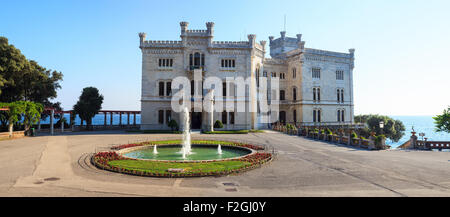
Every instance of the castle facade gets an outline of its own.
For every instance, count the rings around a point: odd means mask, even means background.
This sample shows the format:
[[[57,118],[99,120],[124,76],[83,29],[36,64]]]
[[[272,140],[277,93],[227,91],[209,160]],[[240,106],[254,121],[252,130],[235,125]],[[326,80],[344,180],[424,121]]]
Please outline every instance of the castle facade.
[[[260,123],[260,110],[249,109],[253,106],[258,108],[259,102],[257,95],[260,87],[259,78],[264,76],[269,81],[275,78],[279,81],[279,87],[276,92],[268,91],[267,98],[276,97],[279,101],[279,110],[274,114],[270,111],[266,114],[276,115],[278,122],[300,125],[346,125],[353,124],[353,85],[354,49],[349,49],[349,53],[343,53],[307,48],[301,34],[291,37],[286,37],[286,32],[281,32],[280,38],[269,37],[269,46],[270,50],[266,50],[266,41],[256,42],[256,35],[250,34],[247,41],[214,41],[214,23],[206,22],[206,30],[189,30],[187,22],[181,22],[181,41],[167,41],[147,40],[145,33],[139,33],[142,58],[141,130],[162,130],[169,129],[168,122],[173,119],[181,124],[180,115],[172,109],[172,80],[177,77],[185,77],[190,81],[191,102],[200,102],[200,104],[192,103],[190,115],[191,128],[208,130],[216,120],[221,120],[226,130],[268,128],[270,123]],[[224,102],[239,102],[245,104],[245,113],[226,108],[221,112],[207,112],[195,107],[202,104],[206,91],[202,89],[203,81],[198,81],[193,77],[197,72],[204,78],[213,76],[223,80],[222,93]],[[225,82],[227,77],[235,78],[240,77],[255,79],[248,87],[242,97],[238,96],[236,87]],[[266,52],[270,52],[271,58],[266,58]]]

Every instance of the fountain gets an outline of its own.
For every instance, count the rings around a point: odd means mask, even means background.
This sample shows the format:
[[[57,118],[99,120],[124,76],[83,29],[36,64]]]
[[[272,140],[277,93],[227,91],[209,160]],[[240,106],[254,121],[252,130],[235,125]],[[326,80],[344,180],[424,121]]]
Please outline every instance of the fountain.
[[[186,156],[192,154],[191,149],[191,141],[190,128],[189,111],[187,107],[184,107],[183,124],[184,122],[183,137],[183,142],[181,152],[183,159],[186,159]]]
[[[158,146],[154,145],[153,151],[153,155],[154,153],[155,155],[159,153],[157,151],[157,147]]]
[[[218,155],[222,155],[222,151],[221,146],[219,143],[217,151]]]

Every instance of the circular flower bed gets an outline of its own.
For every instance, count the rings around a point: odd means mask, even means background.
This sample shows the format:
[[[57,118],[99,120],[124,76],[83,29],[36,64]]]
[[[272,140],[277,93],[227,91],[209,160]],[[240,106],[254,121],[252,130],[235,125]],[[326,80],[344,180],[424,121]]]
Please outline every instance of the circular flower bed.
[[[157,177],[172,177],[176,178],[181,177],[221,176],[239,173],[255,168],[259,167],[263,164],[272,160],[272,153],[257,152],[265,149],[261,146],[234,142],[216,141],[200,140],[192,141],[192,144],[220,144],[223,146],[238,146],[254,150],[253,153],[237,159],[230,159],[209,161],[205,162],[177,161],[170,162],[164,161],[148,161],[129,158],[123,156],[118,153],[118,150],[140,146],[144,146],[180,144],[180,140],[173,140],[169,141],[156,141],[122,145],[112,147],[112,151],[96,153],[91,159],[92,164],[98,168],[110,171],[133,175]]]

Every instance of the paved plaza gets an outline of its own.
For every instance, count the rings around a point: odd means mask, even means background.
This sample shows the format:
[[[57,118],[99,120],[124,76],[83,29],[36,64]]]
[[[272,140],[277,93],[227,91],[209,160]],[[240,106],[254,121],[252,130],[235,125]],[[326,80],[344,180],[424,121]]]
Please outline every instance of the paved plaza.
[[[181,139],[182,135],[160,134],[142,134],[112,131],[106,132],[68,133],[62,135],[33,137],[0,142],[0,196],[224,196],[228,197],[239,196],[396,196],[450,196],[450,152],[402,151],[398,150],[376,151],[368,151],[311,140],[270,131],[262,133],[243,135],[212,135],[192,134],[193,139],[214,139],[245,142],[267,146],[269,150],[275,150],[276,156],[274,161],[259,168],[242,174],[223,177],[211,177],[175,179],[139,177],[98,170],[90,164],[89,158],[93,152],[105,150],[112,145],[147,140]]]

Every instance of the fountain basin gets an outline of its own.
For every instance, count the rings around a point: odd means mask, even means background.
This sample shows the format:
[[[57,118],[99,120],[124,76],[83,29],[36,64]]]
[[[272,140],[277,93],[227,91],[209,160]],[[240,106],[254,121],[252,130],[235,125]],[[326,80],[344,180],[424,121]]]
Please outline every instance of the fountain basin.
[[[199,145],[193,144],[191,150],[192,154],[186,156],[184,159],[180,151],[183,145],[179,144],[180,145],[157,145],[157,154],[154,153],[154,146],[146,146],[136,147],[125,149],[120,150],[118,153],[127,158],[142,160],[166,161],[171,162],[205,162],[212,161],[229,160],[238,159],[244,157],[253,153],[254,151],[250,149],[244,147],[232,146],[221,146],[221,154],[218,153],[218,145],[208,144],[203,144]]]
[[[181,150],[187,144],[180,140],[168,140],[166,141],[152,141],[122,145],[111,147],[111,151],[98,152],[91,157],[91,163],[100,169],[126,174],[151,177],[172,178],[202,177],[209,176],[223,176],[233,174],[238,174],[253,169],[257,168],[273,159],[271,153],[264,152],[264,147],[256,145],[237,142],[209,140],[196,140],[192,141],[192,153],[183,158],[183,154]],[[167,151],[166,157],[162,156]],[[160,155],[160,157],[155,156],[151,157],[153,155]]]

